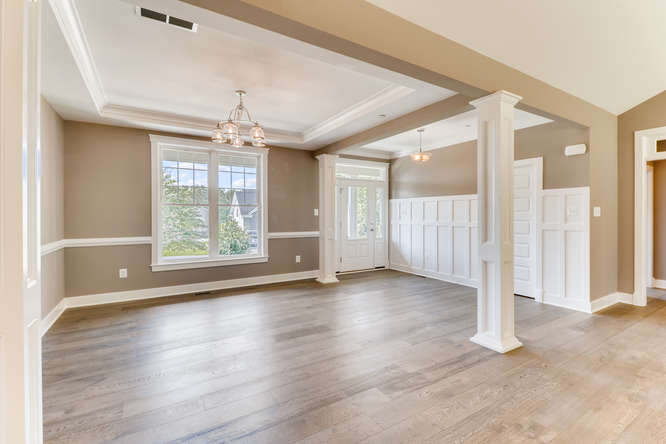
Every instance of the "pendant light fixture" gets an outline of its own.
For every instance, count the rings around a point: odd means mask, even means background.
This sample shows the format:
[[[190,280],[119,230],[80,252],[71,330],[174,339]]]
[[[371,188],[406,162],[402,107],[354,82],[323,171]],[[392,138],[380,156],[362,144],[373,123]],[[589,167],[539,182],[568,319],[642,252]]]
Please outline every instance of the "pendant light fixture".
[[[411,158],[415,161],[420,162],[428,162],[431,158],[431,152],[423,152],[422,145],[422,136],[425,129],[421,128],[416,131],[419,133],[419,151],[411,154]]]
[[[248,110],[243,103],[243,97],[247,93],[243,90],[237,90],[235,91],[239,98],[239,103],[229,113],[228,118],[225,122],[220,121],[214,129],[211,138],[212,142],[217,143],[226,143],[236,147],[242,147],[244,144],[243,137],[241,133],[241,122],[253,124],[247,135],[253,146],[260,147],[265,146],[265,137],[263,129],[258,123],[252,119]]]

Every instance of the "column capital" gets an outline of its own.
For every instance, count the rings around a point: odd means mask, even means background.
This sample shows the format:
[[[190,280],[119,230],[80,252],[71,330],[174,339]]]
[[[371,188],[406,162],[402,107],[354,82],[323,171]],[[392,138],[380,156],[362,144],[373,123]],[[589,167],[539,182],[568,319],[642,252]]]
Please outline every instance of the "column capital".
[[[328,159],[337,159],[339,156],[336,154],[329,154],[323,153],[325,154],[319,154],[314,157],[320,161],[322,161]]]
[[[522,97],[504,90],[500,90],[496,92],[482,97],[469,102],[473,107],[478,108],[483,105],[497,103],[505,103],[514,106],[522,99]]]

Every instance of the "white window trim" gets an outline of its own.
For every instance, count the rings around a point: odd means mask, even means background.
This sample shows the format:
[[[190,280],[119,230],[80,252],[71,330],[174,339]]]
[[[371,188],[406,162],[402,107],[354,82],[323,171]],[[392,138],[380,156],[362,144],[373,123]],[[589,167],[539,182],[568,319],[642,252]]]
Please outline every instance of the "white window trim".
[[[153,272],[234,265],[267,262],[269,258],[268,254],[267,205],[267,159],[269,148],[246,147],[238,148],[208,142],[189,139],[155,135],[151,134],[151,179],[152,251],[151,268]],[[262,209],[258,224],[261,237],[256,254],[235,256],[226,258],[196,258],[174,261],[160,259],[161,235],[161,217],[160,168],[160,150],[164,147],[198,151],[205,151],[217,154],[235,154],[242,153],[256,156],[258,160],[259,195],[258,202]],[[217,176],[212,164],[209,168],[209,190],[217,190]],[[215,251],[217,247],[211,244],[211,251]],[[208,200],[212,210],[213,201]],[[209,213],[216,215],[216,210]],[[214,222],[218,219],[213,215]],[[215,228],[211,225],[209,231]]]

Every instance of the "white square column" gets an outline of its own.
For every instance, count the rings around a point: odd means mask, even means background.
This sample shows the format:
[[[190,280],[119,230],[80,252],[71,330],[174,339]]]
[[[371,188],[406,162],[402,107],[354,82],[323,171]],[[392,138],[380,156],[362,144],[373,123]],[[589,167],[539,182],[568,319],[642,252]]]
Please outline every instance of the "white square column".
[[[476,343],[501,353],[512,350],[521,346],[514,333],[513,209],[514,141],[514,106],[522,98],[506,91],[500,91],[470,102],[478,111],[477,170],[478,220],[480,273],[477,294],[477,334],[470,339]]]
[[[336,276],[336,244],[335,215],[335,195],[336,167],[337,155],[326,154],[322,154],[317,156],[319,163],[319,273],[317,281],[323,284],[335,283],[339,281]]]

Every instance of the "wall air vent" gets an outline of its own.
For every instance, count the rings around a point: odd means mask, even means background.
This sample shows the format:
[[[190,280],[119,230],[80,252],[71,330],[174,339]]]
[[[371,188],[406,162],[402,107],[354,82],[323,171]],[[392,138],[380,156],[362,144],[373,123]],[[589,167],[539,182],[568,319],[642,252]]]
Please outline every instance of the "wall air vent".
[[[154,20],[194,32],[196,32],[198,27],[197,23],[195,23],[180,18],[174,17],[164,13],[136,6],[135,10],[137,15],[146,18]]]

